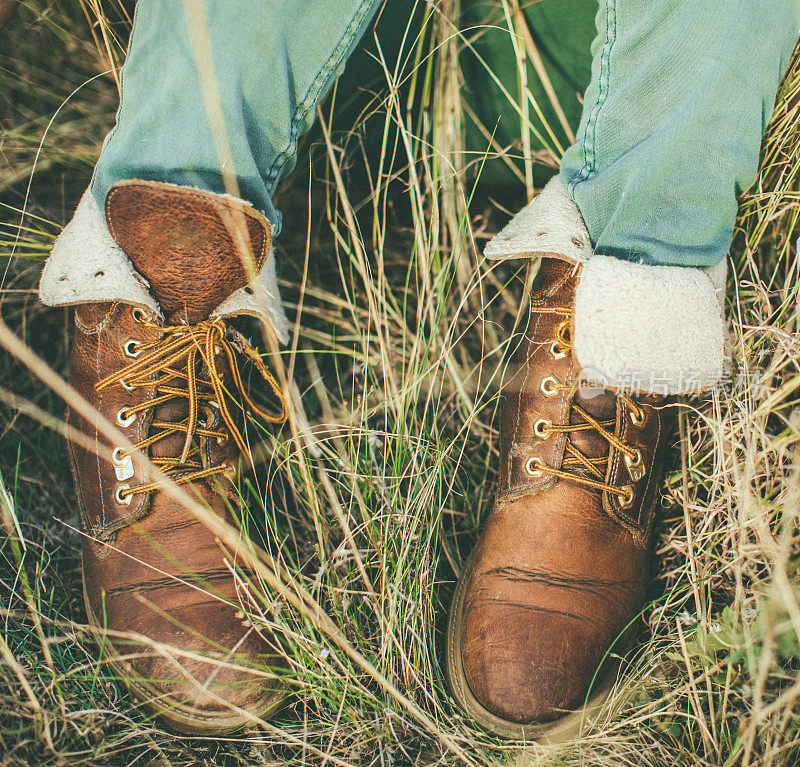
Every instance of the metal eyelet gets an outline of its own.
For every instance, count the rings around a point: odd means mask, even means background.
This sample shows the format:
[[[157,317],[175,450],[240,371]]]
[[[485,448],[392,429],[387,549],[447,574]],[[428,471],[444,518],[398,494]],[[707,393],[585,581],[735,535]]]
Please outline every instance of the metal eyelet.
[[[112,455],[112,461],[115,471],[117,481],[122,482],[130,479],[134,476],[135,472],[131,455],[125,454],[123,448],[119,446],[114,448]]]
[[[228,440],[228,436],[226,433],[225,435],[216,437],[216,441],[218,445],[223,446],[227,444]]]
[[[134,321],[140,324],[143,324],[147,322],[147,314],[139,307],[134,307],[131,312]]]
[[[560,382],[555,376],[547,376],[540,382],[540,392],[546,397],[552,397],[558,393],[558,389],[556,388]]]
[[[120,505],[130,505],[132,497],[132,493],[124,497],[121,496],[122,491],[129,490],[130,486],[126,484],[121,484],[116,487],[114,498],[116,502]]]
[[[532,477],[537,478],[542,476],[542,472],[541,468],[536,468],[541,465],[539,461],[536,457],[532,457],[527,460],[525,465],[525,469],[527,474]]]
[[[646,422],[647,418],[647,412],[644,408],[638,407],[640,408],[632,409],[630,411],[630,418],[633,425],[640,427]]]
[[[642,455],[641,451],[638,449],[634,449],[634,457],[625,454],[624,459],[630,477],[634,482],[638,482],[643,477],[645,472],[643,464]]]
[[[626,485],[621,488],[621,490],[624,494],[619,496],[619,503],[622,508],[627,508],[631,506],[634,500],[635,496],[635,488],[631,485]]]
[[[553,341],[550,347],[550,351],[551,355],[554,359],[561,359],[567,356],[566,350],[563,350],[558,341]]]
[[[129,413],[126,408],[123,408],[118,411],[117,416],[117,424],[124,428],[130,426],[136,419],[136,413]]]
[[[546,439],[549,433],[548,429],[552,426],[552,422],[548,419],[544,418],[540,418],[534,423],[533,430],[535,435],[540,439]]]
[[[236,480],[237,471],[236,466],[229,464],[225,463],[220,466],[224,469],[223,474],[227,477],[232,481]]]
[[[134,391],[135,387],[132,386],[127,383],[125,379],[121,379],[120,384],[125,390],[130,392]]]
[[[123,347],[125,355],[130,358],[137,358],[142,353],[141,342],[134,339],[130,339],[125,342]]]
[[[625,463],[629,468],[634,467],[640,466],[642,463],[642,454],[639,449],[633,448],[634,456],[632,457],[626,454],[625,457]]]

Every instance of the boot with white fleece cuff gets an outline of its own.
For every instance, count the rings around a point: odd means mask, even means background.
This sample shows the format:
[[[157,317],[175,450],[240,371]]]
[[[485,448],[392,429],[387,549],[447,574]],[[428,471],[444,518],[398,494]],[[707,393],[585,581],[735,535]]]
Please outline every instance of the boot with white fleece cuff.
[[[630,645],[649,588],[652,530],[665,454],[673,431],[675,395],[695,393],[716,385],[723,375],[724,327],[717,288],[708,272],[698,269],[637,264],[594,254],[580,213],[559,176],[486,247],[487,258],[541,258],[531,297],[530,317],[513,379],[504,383],[499,484],[495,506],[456,586],[447,633],[446,666],[452,691],[465,710],[487,729],[509,738],[557,740],[573,736],[603,701],[615,668],[608,653],[619,655]]]
[[[176,729],[198,735],[223,735],[274,713],[285,700],[285,657],[269,628],[246,619],[248,571],[236,546],[225,546],[217,532],[174,495],[178,488],[213,516],[237,529],[246,513],[235,481],[240,471],[253,468],[244,415],[279,424],[287,416],[281,388],[249,341],[225,325],[223,316],[255,314],[286,340],[286,321],[278,299],[269,222],[246,202],[210,192],[148,181],[131,180],[116,183],[107,194],[104,217],[88,191],[74,217],[59,238],[42,274],[40,296],[47,305],[75,305],[75,335],[70,364],[70,383],[97,412],[93,418],[70,409],[67,419],[89,442],[68,443],[84,535],[82,566],[85,611],[107,659],[132,694]],[[278,406],[273,411],[252,402],[241,378],[246,365],[253,366]],[[118,428],[114,440],[100,424],[103,420]]]

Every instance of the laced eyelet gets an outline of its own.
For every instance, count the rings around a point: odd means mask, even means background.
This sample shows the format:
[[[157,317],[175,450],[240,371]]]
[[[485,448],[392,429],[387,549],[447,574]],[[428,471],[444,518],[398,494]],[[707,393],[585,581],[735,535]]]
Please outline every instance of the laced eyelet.
[[[143,324],[147,322],[147,316],[145,312],[139,307],[134,307],[131,312],[134,321],[140,324]]]
[[[555,359],[561,359],[566,357],[566,351],[560,346],[558,341],[553,341],[550,347],[550,352],[551,356]]]
[[[630,410],[630,417],[632,424],[638,427],[642,426],[646,422],[647,418],[647,411],[643,408],[636,408]]]
[[[557,385],[560,383],[556,377],[552,376],[547,376],[540,382],[540,392],[546,397],[552,397],[558,393]]]
[[[118,411],[117,416],[117,424],[124,428],[130,426],[136,419],[136,413],[129,413],[126,408],[123,408]]]
[[[642,463],[642,452],[638,449],[633,449],[634,454],[633,457],[626,454],[625,457],[625,462],[628,468],[639,467]]]
[[[535,435],[540,439],[546,439],[549,433],[549,429],[552,425],[552,423],[549,419],[541,418],[534,423],[533,430]]]
[[[228,477],[231,481],[235,480],[237,472],[235,465],[225,463],[222,464],[223,472],[224,476]]]
[[[532,457],[527,460],[525,465],[525,469],[527,474],[532,477],[537,478],[542,476],[542,472],[541,468],[537,468],[541,465],[539,461],[536,457]]]
[[[626,454],[624,460],[630,477],[633,482],[637,482],[645,475],[645,470],[643,465],[642,454],[639,449],[634,449],[634,453],[633,457]]]
[[[127,383],[125,379],[120,379],[120,384],[125,390],[130,392],[134,390],[135,388]]]
[[[116,503],[120,505],[130,505],[132,497],[132,493],[123,497],[122,492],[130,489],[130,486],[126,484],[119,484],[116,489],[114,496]]]
[[[622,493],[619,497],[619,503],[622,508],[627,508],[631,506],[635,497],[635,488],[631,485],[626,485],[621,488]]]
[[[118,482],[123,482],[132,478],[135,473],[132,456],[130,454],[126,454],[124,450],[121,446],[116,446],[112,452],[112,463],[114,467],[116,478]]]
[[[142,353],[141,342],[134,339],[130,339],[125,342],[123,347],[125,355],[130,358],[137,358]]]
[[[228,440],[228,436],[226,433],[225,435],[216,437],[216,441],[218,445],[223,446],[227,444]]]

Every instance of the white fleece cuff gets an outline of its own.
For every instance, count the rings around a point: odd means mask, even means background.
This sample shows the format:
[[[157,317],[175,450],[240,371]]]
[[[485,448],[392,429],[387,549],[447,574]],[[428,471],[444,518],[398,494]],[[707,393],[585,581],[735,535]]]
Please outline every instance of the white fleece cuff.
[[[138,274],[125,254],[110,235],[104,217],[88,189],[82,197],[73,217],[55,241],[52,251],[43,268],[39,286],[39,297],[45,305],[56,306],[118,300],[148,308],[161,316],[161,312],[150,292],[146,280]]]
[[[716,385],[722,376],[724,356],[724,326],[715,288],[708,276],[700,269],[670,266],[653,266],[637,264],[606,256],[593,255],[582,268],[575,294],[573,353],[586,378],[620,390],[664,394],[684,394],[700,392]]]
[[[618,390],[662,394],[688,394],[707,390],[722,380],[725,358],[725,327],[723,308],[726,264],[706,269],[675,266],[652,266],[594,254],[583,218],[559,175],[554,178],[485,248],[486,257],[497,260],[553,256],[576,264],[579,274],[575,297],[573,336],[573,355],[585,378]]]
[[[518,259],[527,257],[552,256],[579,262],[585,261],[593,252],[589,235],[579,209],[572,199],[563,180],[557,174],[535,198],[512,218],[509,222],[485,247],[484,254],[487,258],[494,260]]]
[[[145,307],[161,315],[160,309],[150,293],[147,281],[137,273],[129,259],[110,235],[104,216],[88,188],[81,199],[74,216],[55,241],[52,251],[42,271],[39,288],[40,299],[45,305],[56,306],[111,301],[120,301]],[[272,248],[260,271],[248,285],[234,292],[212,312],[212,317],[223,317],[241,314],[250,314],[271,325],[280,341],[285,344],[289,338],[288,323],[281,303],[276,272],[274,253]]]

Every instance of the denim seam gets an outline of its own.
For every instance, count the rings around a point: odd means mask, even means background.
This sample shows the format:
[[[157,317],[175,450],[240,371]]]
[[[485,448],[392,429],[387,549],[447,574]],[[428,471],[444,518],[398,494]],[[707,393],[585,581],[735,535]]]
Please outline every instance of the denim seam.
[[[300,125],[305,117],[316,105],[319,94],[323,89],[330,75],[342,62],[349,46],[365,17],[373,6],[377,6],[379,0],[363,0],[328,58],[310,85],[292,117],[289,141],[283,150],[278,153],[265,174],[265,182],[270,198],[274,193],[276,185],[286,164],[290,161],[296,150]]]
[[[123,107],[124,73],[124,66],[120,68],[119,101],[118,108],[116,112],[114,126],[104,141],[101,150],[100,156],[94,167],[89,185],[92,196],[97,200],[95,193],[95,185],[98,169],[103,152],[108,147],[117,131]],[[137,2],[135,6],[133,19],[125,57],[126,62],[129,55],[139,10],[139,3]],[[97,204],[102,208],[105,201],[101,201]]]
[[[592,173],[596,173],[596,150],[597,124],[600,111],[608,97],[610,77],[610,58],[612,49],[616,40],[617,29],[616,0],[607,0],[606,25],[606,40],[600,55],[600,64],[598,96],[587,123],[582,144],[583,157],[584,161],[582,168],[567,184],[571,195],[578,184],[588,179]]]

